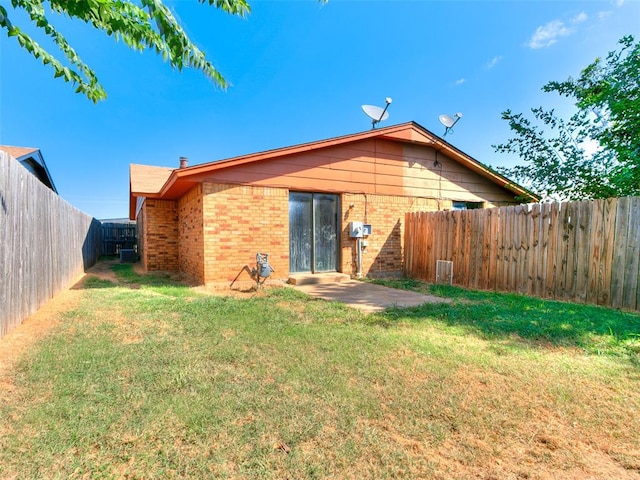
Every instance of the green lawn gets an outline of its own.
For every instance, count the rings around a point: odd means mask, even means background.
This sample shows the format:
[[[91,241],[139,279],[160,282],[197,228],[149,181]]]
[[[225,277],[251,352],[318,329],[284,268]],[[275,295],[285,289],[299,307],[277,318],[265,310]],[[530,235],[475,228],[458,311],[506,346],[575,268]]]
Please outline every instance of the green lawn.
[[[12,380],[17,392],[0,406],[0,478],[235,478],[239,479],[530,478],[640,478],[640,315],[605,309],[505,295],[431,286],[411,281],[396,282],[394,286],[448,296],[453,302],[367,315],[336,303],[312,299],[289,288],[269,289],[244,298],[205,295],[161,277],[136,275],[130,266],[116,265],[118,283],[94,278],[87,281],[79,307],[66,313],[60,325],[20,360]]]

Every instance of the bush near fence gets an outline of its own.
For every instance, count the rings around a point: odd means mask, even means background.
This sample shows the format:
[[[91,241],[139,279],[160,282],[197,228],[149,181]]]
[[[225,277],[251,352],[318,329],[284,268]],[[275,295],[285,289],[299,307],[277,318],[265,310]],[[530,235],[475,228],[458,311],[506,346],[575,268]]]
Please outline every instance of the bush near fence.
[[[437,260],[453,261],[453,284],[469,288],[513,292],[541,297],[602,305],[640,311],[640,196],[590,201],[533,204],[478,210],[407,213],[405,224],[405,272],[407,276],[435,283]]]
[[[7,333],[40,307],[97,261],[101,248],[101,224],[95,219],[74,208],[42,183],[18,162],[4,152],[0,152],[0,270],[3,279],[0,285],[0,338]]]

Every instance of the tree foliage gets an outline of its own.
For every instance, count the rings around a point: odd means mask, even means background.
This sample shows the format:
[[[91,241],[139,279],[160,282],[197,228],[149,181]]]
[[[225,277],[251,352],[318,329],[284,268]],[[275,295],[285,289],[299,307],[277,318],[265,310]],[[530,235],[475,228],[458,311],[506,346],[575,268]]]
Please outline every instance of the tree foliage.
[[[217,85],[223,89],[228,86],[223,77],[207,59],[205,55],[189,38],[168,7],[160,0],[140,0],[136,2],[123,0],[10,0],[13,8],[27,13],[32,23],[52,40],[62,53],[66,66],[58,57],[42,47],[30,36],[11,21],[6,9],[0,4],[0,27],[6,31],[8,36],[16,39],[20,45],[33,56],[52,68],[55,76],[75,85],[77,91],[95,102],[106,98],[106,93],[100,84],[94,71],[82,61],[74,49],[50,21],[52,14],[60,14],[87,23],[137,50],[151,50],[161,55],[173,67],[179,70],[188,67],[200,70]],[[197,0],[203,4],[213,6],[233,15],[244,16],[249,13],[250,7],[246,0]]]
[[[511,168],[500,168],[501,172],[528,185],[546,198],[575,200],[640,195],[640,43],[634,43],[633,36],[625,36],[619,42],[620,50],[610,52],[605,59],[598,58],[584,69],[577,79],[570,78],[562,82],[551,81],[542,88],[546,92],[554,92],[574,100],[578,111],[567,120],[559,119],[552,110],[547,111],[541,107],[532,109],[533,121],[521,114],[515,114],[508,110],[502,114],[515,136],[503,144],[494,146],[497,152],[517,154],[525,163]],[[595,143],[595,152],[585,147]]]

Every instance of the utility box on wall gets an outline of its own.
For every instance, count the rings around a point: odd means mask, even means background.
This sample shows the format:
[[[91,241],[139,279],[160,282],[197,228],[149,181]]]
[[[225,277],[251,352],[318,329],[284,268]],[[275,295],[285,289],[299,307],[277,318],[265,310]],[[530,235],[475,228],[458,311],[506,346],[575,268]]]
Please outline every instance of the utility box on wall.
[[[371,224],[365,224],[362,222],[358,222],[354,221],[349,223],[349,236],[353,238],[360,238],[368,236],[372,234],[372,228]]]
[[[363,223],[361,222],[350,222],[349,225],[349,236],[353,238],[359,238],[363,237]]]

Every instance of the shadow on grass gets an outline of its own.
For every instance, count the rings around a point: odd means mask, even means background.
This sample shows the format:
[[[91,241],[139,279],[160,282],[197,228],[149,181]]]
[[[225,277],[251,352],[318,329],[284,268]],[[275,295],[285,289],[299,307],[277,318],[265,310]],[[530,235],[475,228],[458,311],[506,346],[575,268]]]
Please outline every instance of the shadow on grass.
[[[524,343],[537,346],[577,347],[596,353],[624,353],[640,360],[640,314],[596,306],[540,299],[523,295],[467,290],[452,286],[431,285],[413,280],[395,280],[393,286],[387,282],[376,282],[400,288],[451,298],[453,303],[427,304],[412,308],[387,310],[383,316],[388,321],[417,321],[431,319],[453,327],[459,327],[485,338],[509,340],[518,344]]]

